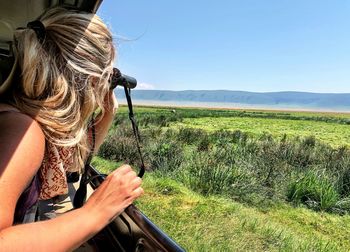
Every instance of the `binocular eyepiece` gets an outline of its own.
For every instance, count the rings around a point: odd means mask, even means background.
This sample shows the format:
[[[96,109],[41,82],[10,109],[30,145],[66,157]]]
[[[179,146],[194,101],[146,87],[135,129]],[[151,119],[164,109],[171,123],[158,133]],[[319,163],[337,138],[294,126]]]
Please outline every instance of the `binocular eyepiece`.
[[[127,87],[125,88],[134,89],[137,85],[137,80],[134,78],[133,77],[122,74],[119,69],[115,68],[113,68],[113,73],[110,79],[110,89],[112,90],[118,86]]]

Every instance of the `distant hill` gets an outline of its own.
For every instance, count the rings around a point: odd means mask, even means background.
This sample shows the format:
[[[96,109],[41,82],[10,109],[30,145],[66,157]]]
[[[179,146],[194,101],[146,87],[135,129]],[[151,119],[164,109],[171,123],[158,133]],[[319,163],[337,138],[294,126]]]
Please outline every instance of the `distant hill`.
[[[297,92],[264,92],[264,93],[240,91],[216,90],[195,90],[177,91],[155,90],[132,90],[132,96],[133,100],[152,101],[164,101],[168,102],[172,101],[177,102],[200,102],[223,103],[235,103],[251,105],[284,106],[292,107],[294,106],[298,107],[321,108],[335,108],[350,109],[350,93],[319,93]],[[120,100],[124,98],[122,90],[118,90],[117,95]]]

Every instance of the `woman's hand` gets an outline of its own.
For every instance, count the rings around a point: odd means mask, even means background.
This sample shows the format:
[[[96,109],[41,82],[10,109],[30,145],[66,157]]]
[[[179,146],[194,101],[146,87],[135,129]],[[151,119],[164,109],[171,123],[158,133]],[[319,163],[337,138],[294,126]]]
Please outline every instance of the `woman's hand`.
[[[142,195],[144,191],[141,187],[142,180],[136,174],[129,165],[123,165],[110,174],[105,180],[95,191],[90,197],[86,203],[83,207],[89,209],[87,210],[91,213],[91,217],[96,218],[97,216],[98,223],[104,227],[116,217],[123,212],[125,208],[131,204],[136,199]]]
[[[78,209],[71,211],[49,220],[20,225],[11,226],[1,218],[2,226],[0,230],[0,251],[72,251],[97,233],[108,224],[136,199],[144,192],[140,186],[142,181],[128,165],[124,165],[109,175],[106,179],[95,191],[89,198],[84,206]],[[6,204],[2,204],[1,207],[5,212],[7,209]]]
[[[103,142],[113,121],[113,120],[118,108],[118,103],[115,95],[113,90],[110,90],[104,99],[104,107],[105,113],[98,116],[96,120],[99,122],[95,125],[95,152],[97,152],[100,146]],[[99,116],[103,116],[100,119]]]
[[[105,112],[106,114],[110,114],[114,116],[116,114],[118,107],[118,103],[115,95],[114,90],[110,90],[107,94],[104,99],[104,106]]]

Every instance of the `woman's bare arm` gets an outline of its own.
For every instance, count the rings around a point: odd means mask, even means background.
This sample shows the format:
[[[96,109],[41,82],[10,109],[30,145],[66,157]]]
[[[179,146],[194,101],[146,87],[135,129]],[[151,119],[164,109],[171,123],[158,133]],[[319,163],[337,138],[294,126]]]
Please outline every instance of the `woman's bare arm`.
[[[70,251],[80,246],[85,241],[94,235],[100,228],[101,224],[97,222],[97,218],[92,218],[85,207],[70,212],[51,220],[19,225],[6,228],[0,231],[0,251],[57,251]]]
[[[14,212],[17,200],[26,187],[28,186],[41,165],[43,159],[45,147],[45,139],[40,127],[32,118],[20,113],[11,111],[13,112],[4,112],[0,114],[0,217],[0,230],[4,228],[12,225]]]
[[[117,216],[130,204],[143,193],[140,180],[129,166],[124,166],[111,173],[104,182],[92,195],[83,207],[65,214],[54,219],[35,223],[12,226],[14,211],[17,200],[24,188],[28,185],[40,166],[43,157],[45,140],[42,131],[37,123],[24,115],[5,114],[0,116],[0,165],[0,251],[68,251],[77,247],[101,229]]]

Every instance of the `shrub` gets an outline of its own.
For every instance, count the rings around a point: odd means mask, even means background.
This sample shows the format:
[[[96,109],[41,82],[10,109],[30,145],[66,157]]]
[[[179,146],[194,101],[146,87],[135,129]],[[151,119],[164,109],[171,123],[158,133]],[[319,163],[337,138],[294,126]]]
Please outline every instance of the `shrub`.
[[[143,114],[139,116],[138,117],[138,122],[140,126],[144,126],[146,127],[150,125],[158,126],[161,127],[165,127],[169,126],[169,123],[172,122],[177,121],[181,121],[182,118],[178,115],[177,114],[165,113],[146,113],[148,114]]]
[[[342,171],[339,176],[337,183],[337,184],[339,188],[339,192],[342,197],[350,197],[350,169],[345,169],[347,170]]]
[[[149,142],[153,142],[159,137],[162,135],[162,128],[160,127],[152,127],[150,128],[146,131],[142,135],[143,138],[147,137],[149,140]]]
[[[151,169],[156,170],[161,170],[167,173],[167,172],[171,172],[179,168],[183,160],[184,156],[183,150],[181,145],[178,144],[180,143],[170,141],[170,142],[166,141],[166,139],[163,139],[163,141],[157,143],[152,147],[150,148],[153,148],[150,153],[150,157]]]
[[[188,144],[192,144],[197,143],[206,136],[207,133],[203,130],[202,129],[184,128],[180,128],[179,131],[178,136],[178,140],[184,143]]]
[[[220,147],[224,147],[226,145],[235,143],[237,144],[239,143],[244,144],[248,139],[248,135],[245,133],[239,130],[232,131],[226,130],[218,130],[218,131],[213,132],[211,137],[216,145]]]
[[[228,192],[233,179],[235,179],[231,175],[231,167],[218,163],[210,156],[204,153],[197,153],[194,157],[187,165],[188,172],[187,177],[189,185],[192,189],[205,195],[210,194],[215,194]]]
[[[212,155],[213,155],[213,159],[215,159],[217,163],[221,163],[229,166],[232,165],[234,165],[239,155],[240,154],[236,153],[236,149],[233,144],[229,144],[225,146],[219,146],[213,150]]]
[[[287,194],[287,199],[295,204],[299,204],[301,203],[311,208],[316,210],[327,211],[333,211],[336,209],[337,203],[339,200],[339,195],[337,191],[333,185],[326,177],[318,175],[310,171],[303,177],[299,180],[290,183]]]
[[[108,137],[100,147],[98,153],[99,156],[106,159],[114,161],[123,161],[129,164],[139,166],[140,164],[139,155],[137,150],[136,143],[133,137],[126,137],[113,135]]]
[[[316,140],[314,136],[308,136],[304,138],[303,141],[303,145],[307,147],[315,147],[316,143]]]
[[[199,151],[206,152],[210,150],[212,146],[210,138],[208,134],[206,133],[204,134],[203,135],[201,139],[199,139],[199,143],[197,145],[197,150]]]
[[[303,170],[312,164],[314,159],[315,159],[315,155],[314,148],[309,148],[306,146],[302,144],[295,144],[292,148],[292,149],[289,156],[289,160],[287,160],[290,164]]]

